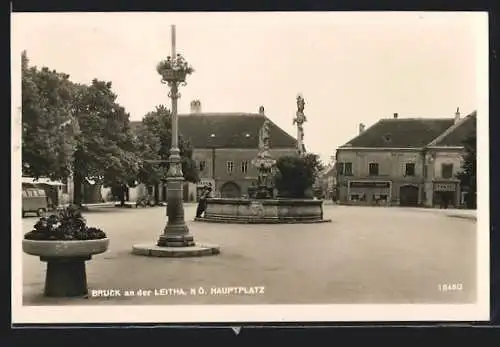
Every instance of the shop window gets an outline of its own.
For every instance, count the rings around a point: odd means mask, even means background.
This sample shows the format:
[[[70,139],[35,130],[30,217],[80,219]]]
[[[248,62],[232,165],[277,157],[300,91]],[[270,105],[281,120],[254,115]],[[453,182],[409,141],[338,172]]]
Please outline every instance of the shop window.
[[[350,200],[353,201],[359,201],[360,199],[360,198],[359,194],[351,194],[350,196]]]

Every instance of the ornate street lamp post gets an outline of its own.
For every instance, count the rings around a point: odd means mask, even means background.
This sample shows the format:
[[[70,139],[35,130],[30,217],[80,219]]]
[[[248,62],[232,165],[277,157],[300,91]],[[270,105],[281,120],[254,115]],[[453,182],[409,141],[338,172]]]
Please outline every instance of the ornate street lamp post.
[[[186,85],[186,77],[195,71],[180,54],[176,53],[176,39],[175,24],[171,26],[172,47],[172,54],[158,64],[157,71],[162,77],[161,82],[168,85],[170,90],[168,95],[171,99],[171,113],[172,133],[170,155],[168,160],[167,183],[167,212],[168,220],[163,233],[155,245],[137,245],[133,247],[133,253],[140,255],[166,257],[186,257],[210,255],[219,253],[219,247],[214,245],[203,245],[195,244],[194,237],[190,233],[184,218],[183,195],[183,179],[182,165],[178,140],[178,125],[177,102],[180,95],[178,88]],[[158,163],[163,161],[155,161]]]
[[[194,245],[194,238],[190,233],[184,219],[183,198],[183,176],[179,146],[178,145],[178,125],[177,102],[180,95],[177,88],[181,85],[186,85],[186,76],[195,71],[193,69],[181,55],[176,53],[176,40],[175,26],[172,26],[172,51],[171,56],[159,63],[157,67],[157,71],[162,77],[162,83],[167,84],[170,89],[169,96],[171,100],[172,134],[170,154],[168,162],[169,166],[167,174],[167,211],[168,221],[163,234],[159,237],[158,246],[176,247],[177,246],[185,247]]]

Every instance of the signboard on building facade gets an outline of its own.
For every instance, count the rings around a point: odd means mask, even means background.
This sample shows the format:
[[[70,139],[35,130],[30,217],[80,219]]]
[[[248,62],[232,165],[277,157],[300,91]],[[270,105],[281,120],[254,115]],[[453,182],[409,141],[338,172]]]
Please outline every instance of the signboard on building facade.
[[[349,182],[351,188],[390,188],[390,182],[384,181],[356,181],[352,182]]]
[[[456,191],[456,184],[454,183],[435,183],[434,188],[435,191],[444,191],[442,192],[450,191],[448,192]]]

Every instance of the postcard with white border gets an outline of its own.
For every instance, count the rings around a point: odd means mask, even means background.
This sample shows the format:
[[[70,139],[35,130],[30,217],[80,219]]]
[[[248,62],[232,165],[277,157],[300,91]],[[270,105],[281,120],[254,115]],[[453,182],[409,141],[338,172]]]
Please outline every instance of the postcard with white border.
[[[489,321],[489,156],[477,158],[476,152],[489,153],[488,66],[488,14],[477,12],[111,13],[12,13],[12,323],[123,323],[284,322]]]

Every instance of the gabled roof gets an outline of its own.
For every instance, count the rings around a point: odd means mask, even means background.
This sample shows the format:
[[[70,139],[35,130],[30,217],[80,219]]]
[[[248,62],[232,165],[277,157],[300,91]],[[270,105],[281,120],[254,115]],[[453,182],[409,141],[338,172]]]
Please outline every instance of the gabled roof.
[[[449,129],[451,131],[443,133],[443,135],[436,139],[435,143],[430,144],[436,146],[463,146],[465,140],[476,132],[477,112],[475,111],[464,118],[453,127]]]
[[[295,138],[294,138],[271,121],[264,115],[260,114],[244,113],[203,113],[199,114],[180,114],[178,119],[179,131],[183,138],[190,141],[193,148],[238,148],[242,149],[249,148],[258,148],[259,144],[259,133],[266,119],[270,121],[270,144],[271,150],[274,148],[295,148],[297,143]],[[134,129],[142,122],[131,122],[131,128]]]
[[[425,146],[454,124],[453,118],[439,119],[409,118],[391,118],[389,119],[382,119],[342,146],[340,147],[397,148],[421,148]]]

